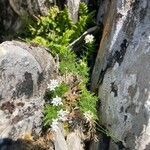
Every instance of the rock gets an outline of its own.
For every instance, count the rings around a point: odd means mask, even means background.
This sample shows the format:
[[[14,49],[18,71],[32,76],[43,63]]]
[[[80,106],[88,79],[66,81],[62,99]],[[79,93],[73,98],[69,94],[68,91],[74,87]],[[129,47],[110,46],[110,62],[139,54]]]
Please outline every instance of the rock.
[[[72,21],[75,23],[78,21],[78,17],[80,17],[78,15],[80,2],[83,2],[89,6],[89,8],[94,9],[92,10],[97,10],[97,8],[95,8],[97,5],[97,1],[89,0],[67,0],[67,4],[69,11],[69,15]]]
[[[33,46],[22,42],[14,41],[8,41],[0,44],[0,119],[0,138],[10,138],[14,140],[18,138],[22,138],[26,136],[26,134],[40,134],[41,130],[42,117],[44,116],[42,114],[44,102],[43,96],[47,87],[47,82],[55,76],[55,64],[53,59],[51,55],[47,52],[45,48],[38,46]]]
[[[34,20],[35,20],[40,16],[46,15],[51,6],[56,5],[61,9],[63,9],[65,4],[66,5],[68,6],[70,18],[75,22],[78,20],[78,12],[80,0],[1,0],[0,3],[0,42],[13,39],[17,36],[17,33],[19,33],[24,29],[24,25],[26,25],[29,21]],[[81,0],[84,2],[88,3],[88,0]]]
[[[71,150],[84,150],[83,146],[82,142],[83,144],[83,141],[80,137],[79,135],[82,134],[77,130],[73,132],[69,134],[68,134],[67,138],[66,142],[67,140],[68,149]]]
[[[67,4],[69,11],[69,15],[73,22],[76,23],[78,19],[78,12],[79,8],[80,0],[68,0],[67,3]]]
[[[60,124],[59,125],[55,132],[54,133],[54,145],[56,150],[84,150],[83,145],[83,140],[81,139],[81,135],[82,133],[80,131],[76,130],[73,132],[67,133],[67,135],[66,135],[65,134],[65,130],[64,132],[63,126],[64,125]],[[66,137],[66,141],[65,139],[65,135]]]
[[[97,23],[101,23],[99,22],[103,23],[102,22],[104,23],[106,19],[108,10],[110,6],[110,2],[107,0],[106,1],[100,0],[99,3],[99,7],[97,15]]]
[[[0,34],[1,32],[0,40],[3,41],[6,39],[4,38],[11,38],[12,34],[14,35],[16,31],[18,33],[23,26],[26,20],[27,22],[28,18],[33,19],[37,17],[39,15],[46,15],[51,5],[54,3],[53,0],[49,1],[49,0],[12,0],[1,0],[0,3]],[[9,37],[8,37],[8,33],[9,33]],[[6,36],[7,34],[7,37],[5,37]],[[5,33],[5,36],[4,35]]]
[[[48,150],[46,149],[51,150],[54,150],[52,146],[52,143],[49,143],[48,147],[46,148],[39,142],[40,143],[35,143],[34,141],[24,140],[22,139],[14,140],[7,138],[6,139],[0,140],[0,150]]]
[[[69,149],[68,148],[65,138],[63,130],[63,126],[62,128],[63,125],[61,124],[60,123],[59,128],[58,127],[54,133],[54,142],[55,150],[71,150]]]
[[[102,119],[102,122],[117,141],[120,141],[122,146],[129,150],[150,150],[150,0],[134,0],[136,1],[128,0],[117,0],[115,1],[111,1],[107,10],[107,16],[104,16],[104,29],[102,38],[92,77],[92,89],[95,90],[98,88],[98,94],[101,100],[100,115]]]

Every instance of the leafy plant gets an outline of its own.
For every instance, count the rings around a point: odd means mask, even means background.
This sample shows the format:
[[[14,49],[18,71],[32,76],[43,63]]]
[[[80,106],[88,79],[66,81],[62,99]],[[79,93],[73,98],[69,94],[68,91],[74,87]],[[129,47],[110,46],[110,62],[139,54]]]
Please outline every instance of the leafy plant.
[[[95,94],[89,93],[91,92],[87,90],[86,87],[84,87],[83,85],[82,90],[80,95],[79,106],[82,112],[86,112],[91,111],[89,112],[93,113],[95,121],[97,118],[97,112],[96,107],[97,97],[93,95]]]
[[[57,97],[55,96],[63,97],[64,95],[69,89],[68,85],[64,83],[63,82],[60,86],[55,88],[55,91],[52,91],[53,95],[52,93],[53,96],[51,97]]]
[[[33,23],[28,26],[29,31],[26,33],[30,33],[26,39],[27,41],[43,45],[50,49],[51,54],[54,56],[59,55],[60,64],[59,69],[62,76],[67,73],[73,74],[79,76],[80,80],[80,91],[79,100],[77,104],[82,112],[90,111],[94,115],[94,119],[97,119],[96,114],[96,104],[97,98],[92,93],[87,90],[86,85],[89,79],[89,69],[87,64],[89,57],[92,53],[94,49],[94,41],[90,44],[83,44],[82,48],[85,52],[81,54],[80,59],[76,54],[69,46],[70,43],[75,40],[90,27],[94,23],[92,20],[94,13],[89,12],[87,5],[81,2],[79,12],[79,20],[75,24],[70,20],[67,7],[63,10],[59,10],[57,6],[52,7],[49,12],[47,16],[40,17],[37,22]],[[50,124],[57,116],[57,112],[66,106],[54,106],[51,104],[46,104],[44,111],[44,119],[45,125]],[[63,96],[69,89],[68,85],[63,83],[53,91],[49,91],[47,95],[49,102],[53,98],[57,96],[63,98]]]
[[[82,33],[86,31],[89,27],[94,25],[95,23],[93,20],[93,19],[95,12],[89,12],[88,6],[84,3],[80,3],[79,12],[79,19],[77,23],[73,26],[73,30],[76,31],[72,36],[74,40],[75,39],[78,38]]]
[[[57,112],[62,108],[54,106],[50,104],[48,104],[45,106],[44,113],[44,125],[46,126],[51,124],[53,119],[56,119],[57,117]]]

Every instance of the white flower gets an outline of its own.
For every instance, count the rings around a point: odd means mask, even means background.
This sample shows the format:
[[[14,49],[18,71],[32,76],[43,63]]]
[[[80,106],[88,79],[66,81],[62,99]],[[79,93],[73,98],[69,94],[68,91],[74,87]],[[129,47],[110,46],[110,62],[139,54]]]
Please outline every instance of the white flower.
[[[53,79],[49,82],[51,83],[47,85],[49,86],[47,87],[50,91],[55,90],[55,88],[59,86],[59,81],[54,79]]]
[[[56,131],[55,132],[57,131],[59,127],[58,128],[59,122],[58,124],[58,119],[52,119],[52,122],[51,127],[52,131]]]
[[[92,43],[94,40],[94,36],[91,34],[89,34],[85,36],[85,43]]]
[[[93,118],[94,117],[92,112],[90,111],[86,111],[88,112],[84,112],[83,114],[85,118],[87,121],[88,122],[90,122]]]
[[[53,106],[56,106],[64,104],[62,102],[62,101],[61,97],[55,96],[57,97],[53,98],[51,104],[52,102]]]
[[[69,113],[68,111],[65,111],[61,109],[58,113],[58,117],[60,121],[67,121],[69,119],[67,118]]]
[[[88,66],[87,65],[84,61],[80,60],[80,65],[84,67]]]

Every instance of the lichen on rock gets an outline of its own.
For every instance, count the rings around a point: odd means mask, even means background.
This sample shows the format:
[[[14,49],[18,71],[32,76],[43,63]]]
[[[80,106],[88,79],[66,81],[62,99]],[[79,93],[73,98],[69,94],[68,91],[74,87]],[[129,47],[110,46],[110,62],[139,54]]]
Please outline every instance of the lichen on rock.
[[[39,46],[33,47],[32,45],[16,41],[7,41],[0,44],[0,93],[1,97],[0,104],[0,114],[1,118],[0,123],[0,138],[10,138],[14,140],[21,138],[28,133],[40,135],[42,128],[41,123],[42,125],[43,107],[45,102],[43,98],[47,87],[47,82],[56,75],[55,72],[55,64],[54,60],[50,54],[44,48]]]
[[[120,0],[116,1],[112,1],[108,4],[104,3],[105,7],[105,11],[100,10],[99,16],[103,15],[103,18],[97,18],[103,21],[104,27],[103,34],[93,73],[92,80],[92,89],[96,88],[100,89],[98,91],[101,102],[101,108],[100,114],[102,117],[102,123],[117,140],[117,141],[122,143],[122,147],[126,149],[131,149],[142,150],[150,148],[149,143],[150,143],[149,134],[149,122],[150,118],[149,113],[149,100],[148,95],[149,91],[150,71],[150,61],[149,63],[150,55],[149,39],[150,31],[150,4],[148,0],[138,1],[124,0]],[[116,147],[112,150],[118,149],[119,145],[116,144]],[[112,142],[109,148],[113,147]]]

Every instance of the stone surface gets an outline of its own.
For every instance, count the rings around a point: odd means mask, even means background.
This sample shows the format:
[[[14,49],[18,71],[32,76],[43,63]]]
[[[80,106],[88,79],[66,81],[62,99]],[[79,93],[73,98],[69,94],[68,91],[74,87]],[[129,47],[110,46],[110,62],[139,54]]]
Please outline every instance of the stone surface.
[[[120,145],[126,149],[131,150],[150,150],[150,0],[117,0],[115,1],[111,1],[108,8],[106,13],[103,19],[104,29],[102,38],[92,77],[92,89],[96,91],[98,87],[98,93],[101,100],[100,116],[102,117],[102,122],[116,139],[122,143],[117,146],[119,147]]]
[[[105,0],[99,0],[99,7],[97,15],[97,23],[101,22],[102,23],[103,22],[104,24],[107,17],[108,14],[107,13],[110,6],[110,2],[107,0],[103,1]]]
[[[64,132],[63,125],[61,124],[59,124],[59,126],[54,133],[54,142],[55,150],[84,150],[83,145],[83,140],[81,139],[81,135],[82,133],[78,130],[73,131],[75,132],[71,132],[66,135],[65,134],[65,130]],[[65,138],[66,136],[66,140]]]
[[[22,30],[25,24],[29,22],[29,20],[36,20],[39,16],[44,15],[46,15],[51,6],[56,5],[61,9],[63,9],[65,5],[67,5],[69,9],[69,14],[71,19],[75,22],[78,20],[78,14],[79,4],[81,0],[1,0],[0,3],[0,42],[13,39],[14,36]],[[82,0],[82,2],[88,3],[88,0]]]
[[[54,146],[56,150],[69,150],[66,142],[63,129],[63,125],[61,124],[59,124],[59,129],[58,127],[54,133]]]
[[[55,76],[55,64],[53,59],[51,55],[42,47],[38,46],[34,46],[24,43],[16,41],[8,41],[0,44],[0,119],[0,138],[10,138],[14,140],[18,138],[23,138],[26,134],[30,134],[34,133],[39,134],[41,130],[42,116],[43,107],[44,101],[43,96],[47,87],[47,82]]]
[[[77,22],[78,18],[78,12],[79,8],[80,0],[68,0],[67,3],[67,5],[69,10],[69,14],[70,18],[74,21],[72,22]]]
[[[80,137],[79,135],[82,134],[77,130],[69,134],[68,135],[66,141],[67,141],[68,149],[69,150],[84,150],[83,145],[83,141]]]
[[[0,3],[0,40],[3,41],[5,40],[5,38],[11,38],[12,35],[11,34],[15,34],[15,32],[19,32],[24,23],[22,20],[27,21],[27,18],[34,19],[39,15],[43,15],[47,14],[48,11],[50,7],[54,2],[53,0],[16,0],[1,0]],[[8,36],[8,34],[10,34],[9,37]],[[7,37],[4,37],[6,36],[7,34]],[[4,35],[5,32],[5,36]]]

